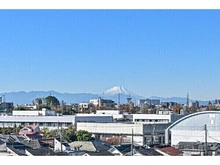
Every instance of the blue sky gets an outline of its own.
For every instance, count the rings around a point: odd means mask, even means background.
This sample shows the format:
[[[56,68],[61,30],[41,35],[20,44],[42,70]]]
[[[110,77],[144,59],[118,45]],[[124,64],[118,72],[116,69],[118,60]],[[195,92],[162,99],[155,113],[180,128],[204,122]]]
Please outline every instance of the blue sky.
[[[0,93],[16,91],[23,91],[54,90],[59,92],[78,93],[100,93],[114,86],[119,85],[124,87],[137,94],[146,97],[155,96],[168,97],[175,96],[186,97],[187,92],[192,99],[196,99],[207,100],[220,98],[220,90],[219,86],[220,82],[219,72],[220,68],[220,46],[220,10],[76,10],[0,10],[0,58],[1,78]]]

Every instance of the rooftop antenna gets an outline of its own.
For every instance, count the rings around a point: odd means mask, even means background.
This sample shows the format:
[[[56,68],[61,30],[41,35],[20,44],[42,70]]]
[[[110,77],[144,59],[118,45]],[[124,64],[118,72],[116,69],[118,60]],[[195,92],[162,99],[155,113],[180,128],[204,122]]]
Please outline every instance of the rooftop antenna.
[[[189,109],[189,94],[187,92],[187,109]]]
[[[118,93],[118,109],[120,109],[120,93]]]
[[[127,98],[127,103],[130,103],[132,98],[131,97],[130,93]]]

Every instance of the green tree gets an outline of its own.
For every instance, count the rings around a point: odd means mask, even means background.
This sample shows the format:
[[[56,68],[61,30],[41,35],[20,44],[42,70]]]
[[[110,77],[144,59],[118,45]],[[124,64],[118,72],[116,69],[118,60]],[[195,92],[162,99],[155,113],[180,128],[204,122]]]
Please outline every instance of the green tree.
[[[64,129],[62,132],[62,136],[66,141],[70,143],[77,140],[77,138],[75,134],[75,129],[71,128],[66,128],[68,129]]]
[[[52,96],[48,96],[45,98],[45,102],[47,106],[56,106],[60,105],[60,103],[58,99],[56,97]]]
[[[75,132],[76,137],[78,141],[88,141],[92,140],[91,133],[87,132],[89,131],[81,130],[79,130]]]

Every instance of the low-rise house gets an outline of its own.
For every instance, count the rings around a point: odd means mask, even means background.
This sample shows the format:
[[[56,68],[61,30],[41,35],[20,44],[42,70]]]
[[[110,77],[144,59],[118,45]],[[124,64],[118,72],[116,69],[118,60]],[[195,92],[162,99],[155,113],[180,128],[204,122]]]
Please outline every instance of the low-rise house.
[[[57,152],[69,152],[67,153],[72,152],[74,151],[70,145],[64,140],[59,138],[54,138],[54,151]]]
[[[81,155],[82,156],[115,156],[110,152],[109,151],[110,147],[111,149],[111,145],[108,143],[102,141],[94,140],[92,141],[77,141],[70,143],[70,146],[75,149],[74,150],[73,154],[75,154],[75,155],[79,153],[81,153]],[[84,151],[84,154],[82,154],[83,153]]]
[[[31,139],[41,139],[43,135],[43,134],[40,129],[39,126],[35,125],[27,125],[19,131],[19,135],[23,135]]]
[[[19,142],[6,142],[6,144],[7,152],[11,153],[16,156],[25,156],[26,154],[25,155],[25,150],[26,146],[23,144]]]
[[[206,154],[205,149],[205,143],[201,142],[179,142],[177,146],[175,147],[177,148],[183,152],[183,156],[204,156]],[[220,154],[220,143],[207,143],[207,155],[210,156],[219,156]]]
[[[109,150],[115,155],[120,156],[163,156],[162,154],[158,152],[153,148],[141,146],[133,146],[133,150],[131,147],[131,144],[122,144],[124,145],[115,146]]]
[[[40,144],[42,145],[40,146],[48,147],[54,149],[54,138],[49,138],[51,139],[38,139]]]
[[[69,154],[62,152],[55,152],[52,150],[48,148],[40,148],[36,149],[30,148],[26,148],[25,151],[26,155],[29,156],[69,156]]]
[[[33,139],[26,139],[21,142],[21,143],[25,145],[27,147],[29,147],[33,149],[37,149],[41,148],[40,142],[36,139],[32,140]]]

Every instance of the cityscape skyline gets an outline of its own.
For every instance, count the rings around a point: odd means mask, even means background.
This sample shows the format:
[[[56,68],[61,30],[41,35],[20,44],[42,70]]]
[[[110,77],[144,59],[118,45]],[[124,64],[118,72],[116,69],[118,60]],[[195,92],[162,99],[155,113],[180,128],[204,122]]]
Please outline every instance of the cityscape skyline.
[[[217,75],[219,68],[218,62],[220,58],[218,55],[219,51],[219,37],[220,33],[219,24],[219,19],[220,11],[216,10],[0,10],[0,20],[1,22],[0,33],[2,40],[0,41],[1,75],[2,79],[0,89],[0,93],[22,91],[47,91],[52,90],[64,93],[101,93],[106,90],[115,86],[123,86],[135,93],[145,97],[155,96],[166,97],[178,96],[179,97],[185,97],[188,92],[190,97],[197,100],[211,100],[220,98],[218,86],[220,80]]]

